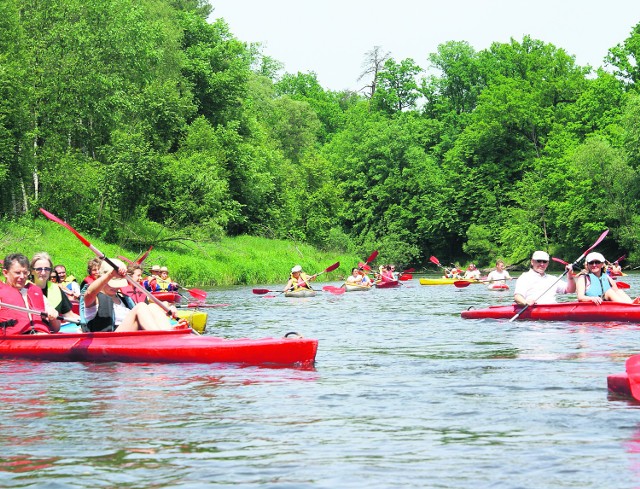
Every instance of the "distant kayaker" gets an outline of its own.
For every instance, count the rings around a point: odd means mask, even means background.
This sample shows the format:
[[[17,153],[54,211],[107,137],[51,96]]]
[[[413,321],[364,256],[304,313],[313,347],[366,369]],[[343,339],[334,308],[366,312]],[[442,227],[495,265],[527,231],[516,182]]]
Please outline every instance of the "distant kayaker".
[[[345,283],[348,285],[353,285],[361,287],[371,287],[373,284],[370,278],[366,274],[362,267],[354,267],[350,276],[346,279]]]
[[[158,292],[175,291],[179,289],[178,284],[172,281],[168,274],[168,268],[165,266],[160,267],[159,274],[152,278],[149,282],[149,290],[153,292]]]
[[[511,280],[512,278],[506,268],[505,264],[503,260],[496,260],[496,269],[490,272],[487,276],[486,280],[488,283],[492,283],[498,280],[502,284],[506,284],[506,280]]]
[[[566,282],[546,273],[549,261],[549,254],[543,251],[535,251],[532,256],[530,270],[524,273],[517,279],[514,294],[514,300],[518,305],[545,304],[556,303],[556,294],[574,293],[576,289],[575,275],[572,270],[570,264],[566,266],[568,273],[568,281]]]
[[[312,286],[308,283],[313,280],[317,277],[317,274],[311,275],[311,276],[304,273],[302,267],[299,265],[295,265],[291,270],[290,278],[283,290],[284,292],[293,290],[294,291],[301,289],[308,289],[312,290]]]
[[[174,329],[164,310],[154,303],[150,304],[142,303],[134,304],[132,300],[119,290],[128,284],[126,277],[127,269],[121,261],[116,259],[110,259],[119,268],[113,269],[105,260],[101,265],[98,278],[90,284],[86,291],[81,297],[81,314],[90,331],[133,331],[141,329],[148,330],[165,330]]]
[[[464,279],[467,280],[480,280],[481,275],[479,270],[477,268],[474,263],[470,263],[467,269],[464,274]]]
[[[17,253],[8,255],[3,262],[3,273],[6,282],[0,282],[0,302],[15,306],[21,307],[43,312],[43,314],[35,314],[18,311],[0,306],[0,322],[4,325],[0,330],[0,335],[21,334],[46,334],[59,331],[59,323],[56,319],[58,315],[57,311],[47,303],[40,287],[28,281],[30,272],[29,261],[25,255]]]
[[[153,288],[152,282],[159,276],[161,267],[159,267],[161,266],[156,264],[151,267],[150,271],[150,275],[145,279],[143,283],[146,289],[150,291],[154,291]]]
[[[586,271],[578,275],[576,282],[576,291],[578,301],[585,302],[592,302],[596,304],[600,304],[604,301],[612,301],[626,303],[633,303],[632,299],[623,291],[619,289],[615,281],[607,274],[603,272],[606,260],[602,254],[595,252],[591,252],[586,256],[585,263]]]

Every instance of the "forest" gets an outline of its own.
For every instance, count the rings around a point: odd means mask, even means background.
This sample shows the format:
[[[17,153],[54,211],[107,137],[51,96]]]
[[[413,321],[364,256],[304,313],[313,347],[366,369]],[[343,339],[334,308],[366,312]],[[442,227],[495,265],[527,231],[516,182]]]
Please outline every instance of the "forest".
[[[281,239],[364,257],[377,248],[383,261],[421,265],[434,254],[444,261],[472,259],[485,266],[499,257],[514,263],[526,261],[534,249],[543,249],[569,260],[588,247],[606,228],[611,231],[599,249],[609,258],[625,254],[629,263],[640,263],[640,99],[636,83],[640,77],[640,24],[630,26],[630,36],[611,48],[601,67],[579,66],[565,49],[528,36],[477,51],[465,40],[450,40],[419,60],[394,58],[379,45],[364,54],[363,92],[324,90],[314,73],[289,73],[259,45],[237,39],[223,19],[212,20],[215,5],[202,0],[3,0],[0,9],[0,220],[41,219],[38,209],[44,207],[79,229],[112,243],[139,248],[182,237],[207,243],[242,235]]]

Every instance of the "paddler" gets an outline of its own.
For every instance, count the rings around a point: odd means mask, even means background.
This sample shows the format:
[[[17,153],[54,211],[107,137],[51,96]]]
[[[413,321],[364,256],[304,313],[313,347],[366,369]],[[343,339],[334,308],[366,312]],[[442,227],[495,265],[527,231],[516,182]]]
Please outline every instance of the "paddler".
[[[313,280],[318,276],[315,274],[310,276],[305,273],[300,265],[295,265],[291,270],[290,278],[283,290],[285,292],[293,290],[294,291],[302,289],[307,289],[312,290],[312,286],[308,283]]]
[[[549,261],[549,254],[543,251],[535,251],[532,256],[530,270],[524,273],[517,279],[514,294],[514,300],[518,305],[547,304],[556,303],[556,294],[574,293],[576,289],[575,275],[570,264],[566,265],[568,276],[568,282],[560,280],[557,277],[546,274]]]
[[[16,306],[44,312],[40,314],[35,314],[18,311],[0,306],[0,335],[21,334],[46,334],[59,331],[58,313],[54,308],[48,305],[41,289],[34,284],[27,281],[30,273],[29,260],[25,255],[17,253],[8,255],[3,262],[3,273],[6,283],[0,282],[0,302]],[[52,267],[48,267],[50,273]]]
[[[612,301],[626,303],[633,303],[632,299],[622,290],[619,289],[615,281],[607,274],[603,272],[606,260],[602,254],[595,252],[591,252],[586,256],[585,263],[586,271],[578,275],[576,282],[576,291],[578,301],[585,302],[592,302],[596,304],[600,304],[604,301]]]
[[[481,276],[480,272],[477,268],[474,263],[470,263],[467,269],[464,274],[464,280],[472,280],[479,281]]]
[[[496,269],[490,272],[487,276],[486,280],[489,284],[493,284],[493,282],[497,281],[505,285],[507,280],[513,280],[506,268],[505,264],[503,260],[500,259],[496,261]]]

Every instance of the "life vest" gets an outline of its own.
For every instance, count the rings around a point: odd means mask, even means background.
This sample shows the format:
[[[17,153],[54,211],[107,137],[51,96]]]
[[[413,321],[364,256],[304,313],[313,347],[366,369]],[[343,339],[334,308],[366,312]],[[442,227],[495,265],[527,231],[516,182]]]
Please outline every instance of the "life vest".
[[[135,287],[131,285],[127,285],[126,287],[122,287],[120,290],[123,294],[130,298],[134,303],[147,302],[148,297],[145,293],[139,290]],[[143,286],[143,284],[139,284]]]
[[[57,311],[62,300],[62,292],[59,286],[54,283],[49,281],[47,284],[47,299],[52,307],[56,308]]]
[[[290,274],[290,279],[294,280],[293,287],[294,287],[294,291],[297,290],[304,289],[308,289],[312,290],[312,288],[308,281],[309,276],[306,274],[300,273],[299,277],[296,283],[296,280],[293,275],[293,273]]]
[[[151,282],[152,290],[153,292],[162,291],[170,291],[174,290],[173,284],[170,278],[164,279],[158,276],[159,277],[155,277],[155,280]],[[155,288],[153,283],[155,282]]]
[[[47,324],[41,315],[28,313],[0,307],[0,322],[15,319],[18,323],[0,331],[0,335],[7,334],[50,333],[51,332]],[[45,304],[42,290],[37,286],[31,283],[26,284],[28,305],[25,305],[22,294],[19,290],[0,281],[0,302],[25,308],[26,307],[38,311],[45,311]]]
[[[593,297],[603,297],[607,290],[611,288],[608,275],[604,274],[600,277],[598,277],[592,273],[589,273],[583,277],[585,277],[585,295]]]
[[[92,332],[109,331],[114,331],[115,327],[114,308],[113,298],[101,292],[97,294],[98,309],[96,316],[91,320],[87,322],[85,312],[84,293],[80,299],[80,314],[82,322],[86,323],[88,330]],[[131,299],[123,294],[117,293],[118,296],[127,309],[132,309],[135,305]]]

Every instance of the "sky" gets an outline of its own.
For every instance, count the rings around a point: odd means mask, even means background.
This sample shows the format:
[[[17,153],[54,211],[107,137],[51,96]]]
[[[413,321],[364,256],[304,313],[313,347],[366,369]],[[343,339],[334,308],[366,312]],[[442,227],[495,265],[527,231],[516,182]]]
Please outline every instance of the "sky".
[[[213,8],[210,20],[224,18],[232,34],[241,41],[262,43],[262,53],[283,63],[286,73],[315,72],[319,82],[325,89],[358,91],[370,82],[366,77],[358,81],[365,68],[367,55],[375,46],[398,62],[409,57],[424,70],[429,68],[428,55],[437,51],[438,45],[451,41],[467,41],[477,52],[487,48],[494,42],[509,43],[511,38],[521,42],[525,35],[553,45],[576,57],[576,64],[597,68],[604,65],[604,58],[611,47],[624,42],[640,19],[640,0],[632,0],[485,0],[209,0]]]

